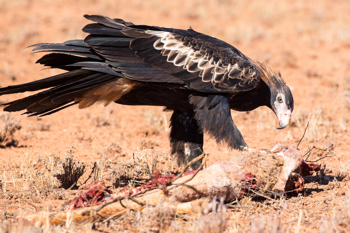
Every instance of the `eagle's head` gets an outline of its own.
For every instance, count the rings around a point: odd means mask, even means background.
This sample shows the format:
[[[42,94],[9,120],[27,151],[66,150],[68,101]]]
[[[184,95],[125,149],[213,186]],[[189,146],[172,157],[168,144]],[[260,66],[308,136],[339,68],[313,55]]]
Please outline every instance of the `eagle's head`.
[[[290,122],[292,113],[294,108],[294,103],[292,94],[289,87],[285,84],[278,88],[271,93],[271,100],[270,98],[272,109],[278,118],[279,122],[279,128],[277,129],[282,129],[286,127]]]
[[[290,88],[286,84],[282,78],[280,73],[274,71],[265,65],[261,65],[261,70],[262,78],[269,87],[270,91],[270,101],[268,107],[275,113],[278,118],[279,122],[279,128],[277,129],[282,129],[286,127],[290,123],[291,117],[294,107],[294,102],[292,94]]]

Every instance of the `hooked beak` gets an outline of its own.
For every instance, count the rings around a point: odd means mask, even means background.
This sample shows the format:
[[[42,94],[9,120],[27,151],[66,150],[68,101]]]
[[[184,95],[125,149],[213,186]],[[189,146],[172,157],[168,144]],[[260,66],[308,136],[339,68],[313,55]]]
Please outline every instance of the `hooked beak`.
[[[288,110],[283,112],[283,111],[279,113],[277,113],[277,115],[279,122],[279,128],[277,129],[282,129],[284,128],[290,123],[291,119],[291,112],[292,112],[289,108]]]

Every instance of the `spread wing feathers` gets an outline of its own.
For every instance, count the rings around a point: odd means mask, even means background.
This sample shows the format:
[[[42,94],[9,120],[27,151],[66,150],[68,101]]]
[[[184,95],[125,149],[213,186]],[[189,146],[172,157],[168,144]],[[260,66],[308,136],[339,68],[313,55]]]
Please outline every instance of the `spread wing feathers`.
[[[112,67],[126,77],[135,80],[149,82],[183,84],[188,88],[204,92],[233,92],[246,91],[254,88],[260,82],[260,73],[255,63],[245,56],[238,50],[232,46],[218,39],[191,30],[182,30],[131,24],[119,19],[111,19],[107,17],[99,16],[84,16],[97,23],[87,25],[83,31],[91,34],[83,41],[93,48],[95,52],[109,61],[131,63],[142,63],[149,64],[148,68],[142,67],[135,68],[117,67]]]
[[[243,150],[242,146],[247,146],[240,132],[234,124],[231,116],[229,96],[227,94],[223,95],[215,94],[217,95],[197,96],[191,95],[190,100],[191,104],[193,104],[195,113],[195,117],[198,122],[200,126],[203,130],[208,132],[216,139],[217,143],[222,142],[226,142],[231,148]]]

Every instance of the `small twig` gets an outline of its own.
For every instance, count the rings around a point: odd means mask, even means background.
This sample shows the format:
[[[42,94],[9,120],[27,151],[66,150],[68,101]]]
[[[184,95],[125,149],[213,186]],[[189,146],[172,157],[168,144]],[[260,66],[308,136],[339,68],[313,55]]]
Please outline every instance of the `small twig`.
[[[304,156],[308,155],[306,159],[305,159],[306,161],[309,157],[312,150],[316,148],[314,145],[312,148],[308,150],[309,151],[305,153],[303,157],[306,157]]]
[[[276,201],[276,200],[263,194],[259,192],[257,192],[249,187],[247,185],[246,187],[247,189],[257,195],[261,197],[263,197],[267,199],[272,201]],[[267,191],[266,189],[265,191]]]
[[[298,217],[297,227],[295,231],[297,233],[299,233],[300,232],[301,224],[302,217],[303,213],[301,209],[300,208],[299,219]]]
[[[136,203],[141,206],[145,206],[147,204],[142,202],[141,202],[132,197],[128,199],[130,199],[130,200]],[[156,206],[151,205],[154,207]]]
[[[122,202],[123,199],[119,200],[120,205],[125,209],[127,209],[127,208]]]
[[[233,207],[233,204],[239,204],[239,203],[237,196],[235,200],[231,202],[226,204],[227,205],[232,205]]]
[[[229,203],[225,204],[227,207],[232,208],[249,208],[249,206],[243,206],[240,204],[239,203],[237,196],[236,198],[237,199]]]
[[[97,162],[94,162],[94,165],[89,176],[85,181],[85,182],[81,184],[84,185],[88,182],[87,181],[92,177],[92,175],[94,172],[97,166]]]
[[[112,200],[108,202],[107,202],[99,207],[96,211],[97,212],[98,212],[105,207],[109,205],[124,199],[127,197],[125,196],[121,197],[119,197]]]
[[[130,197],[127,199],[130,200],[141,206],[145,206],[146,204],[147,203],[144,203],[135,199],[136,198]],[[123,199],[119,201],[120,203],[123,208],[127,209],[128,207],[123,204],[122,201]],[[147,204],[148,206],[155,207],[156,207],[155,205]],[[134,210],[130,208],[129,208],[130,210],[134,211],[136,210]]]
[[[226,207],[231,208],[242,209],[246,208],[250,208],[250,206],[241,206],[243,205],[239,206],[234,205],[226,204]]]
[[[36,212],[38,212],[37,207],[33,204],[25,200],[21,200],[28,204],[34,208]]]
[[[174,180],[175,181],[182,176],[191,165],[203,158],[207,156],[207,154],[203,154],[194,159],[186,165],[186,166],[180,174],[173,179],[169,185],[173,184]],[[201,164],[201,168],[203,167]],[[198,172],[200,169],[197,170],[197,171]],[[202,163],[203,165],[203,162]]]
[[[258,196],[265,198],[271,201],[277,202],[282,208],[286,208],[283,205],[276,200],[259,192],[255,191],[255,190],[248,186],[240,186],[246,188],[250,191]],[[266,192],[270,192],[272,195],[273,191],[270,191],[265,189],[259,188],[260,190],[264,190]]]
[[[305,158],[305,162],[316,162],[323,159],[328,157],[332,157],[334,156],[334,152],[326,150],[327,149],[324,149],[318,148],[314,146],[303,156],[304,158],[307,154],[306,160]],[[310,156],[313,149],[321,150],[322,151],[333,154],[332,156],[327,156],[321,157],[321,158],[314,161],[308,161],[308,159]]]
[[[309,125],[309,119],[306,126],[302,137],[299,141],[297,145],[297,149],[300,144],[306,133],[307,129]]]
[[[126,211],[124,210],[121,211],[116,213],[110,216],[104,220],[102,221],[105,222],[106,222],[112,219],[121,214],[121,212]]]
[[[204,157],[202,163],[195,173],[188,179],[180,183],[175,185],[168,188],[167,191],[168,191],[175,188],[188,182],[192,180],[204,166],[205,163],[207,158],[207,154],[203,154],[202,156],[198,157],[190,162],[186,167],[188,167],[192,164],[200,159],[200,157]],[[183,169],[185,170],[188,168]],[[178,176],[175,178],[176,179]]]
[[[325,156],[313,161],[305,161],[308,162],[312,162],[310,163],[318,162],[318,161],[329,157],[330,158],[334,156],[334,155],[330,156]]]
[[[129,198],[129,199],[134,197],[138,195],[144,194],[146,191],[150,191],[148,190],[145,190],[141,191],[137,193],[133,194],[129,196],[126,196],[118,197],[108,202],[107,202],[99,207],[96,211],[97,212],[98,212],[105,207],[109,205],[124,199]]]
[[[74,182],[67,190],[71,190],[77,183],[78,182]]]

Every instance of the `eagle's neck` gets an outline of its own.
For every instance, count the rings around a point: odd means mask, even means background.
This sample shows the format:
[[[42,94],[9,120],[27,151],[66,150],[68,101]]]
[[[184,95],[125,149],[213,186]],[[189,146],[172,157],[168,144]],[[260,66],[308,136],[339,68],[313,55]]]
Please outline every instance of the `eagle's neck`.
[[[271,107],[270,104],[270,97],[271,95],[269,86],[261,79],[260,83],[253,89],[249,91],[241,92],[233,94],[230,98],[230,108],[237,111],[250,111],[255,109],[261,106],[266,106]]]

